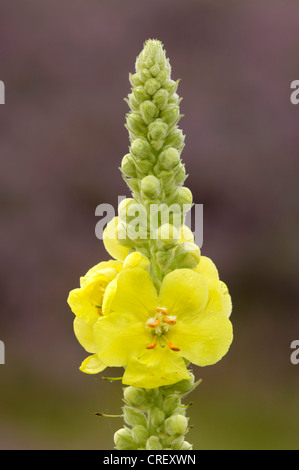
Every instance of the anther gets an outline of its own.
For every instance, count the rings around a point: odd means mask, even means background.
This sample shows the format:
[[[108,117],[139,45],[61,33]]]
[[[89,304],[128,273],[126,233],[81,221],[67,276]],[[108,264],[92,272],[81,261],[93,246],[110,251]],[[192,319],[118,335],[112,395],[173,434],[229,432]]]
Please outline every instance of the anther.
[[[164,307],[157,307],[156,310],[158,312],[160,312],[164,314],[165,316],[167,313],[167,309]]]
[[[154,349],[155,348],[157,344],[155,340],[153,343],[147,346],[146,345],[146,349]]]
[[[165,317],[164,320],[165,322],[171,325],[177,324],[176,323],[176,321],[175,317]]]
[[[157,319],[153,322],[149,321],[147,322],[147,326],[151,328],[155,328],[159,326],[160,322],[160,321],[161,320]]]
[[[180,351],[180,348],[173,345],[172,344],[170,340],[168,343],[168,347],[169,346],[171,350],[176,351]]]

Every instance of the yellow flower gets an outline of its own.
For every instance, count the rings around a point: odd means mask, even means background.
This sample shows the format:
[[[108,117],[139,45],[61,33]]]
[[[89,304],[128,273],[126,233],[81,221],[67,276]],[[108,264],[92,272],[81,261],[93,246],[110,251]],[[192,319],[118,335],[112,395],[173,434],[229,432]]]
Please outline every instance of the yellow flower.
[[[207,279],[200,273],[190,269],[178,269],[171,272],[164,277],[158,294],[148,272],[138,267],[121,271],[112,283],[113,287],[106,290],[104,297],[105,312],[94,325],[94,342],[98,359],[108,366],[125,367],[123,383],[143,388],[153,388],[174,383],[189,378],[185,359],[199,366],[205,366],[217,363],[227,352],[233,339],[232,326],[226,312],[222,312],[217,302],[216,309],[212,301],[214,290],[209,291],[209,282],[212,286],[211,276]]]
[[[113,281],[120,272],[124,269],[129,269],[136,266],[145,269],[149,269],[149,261],[140,252],[135,252],[126,257],[124,263],[114,260],[110,260],[106,262],[101,262],[89,270],[86,275],[80,278],[80,288],[73,289],[69,294],[68,299],[68,303],[71,309],[76,316],[74,320],[74,332],[80,344],[84,347],[87,352],[96,353],[96,346],[94,340],[93,328],[98,319],[102,316],[104,307],[103,300],[105,291],[109,285],[113,286]],[[95,353],[85,359],[81,365],[80,370],[87,373],[98,373],[107,367],[98,357]]]
[[[132,247],[121,244],[118,239],[119,233],[121,226],[119,217],[114,217],[107,225],[103,233],[103,241],[106,251],[115,259],[123,262],[132,249]]]

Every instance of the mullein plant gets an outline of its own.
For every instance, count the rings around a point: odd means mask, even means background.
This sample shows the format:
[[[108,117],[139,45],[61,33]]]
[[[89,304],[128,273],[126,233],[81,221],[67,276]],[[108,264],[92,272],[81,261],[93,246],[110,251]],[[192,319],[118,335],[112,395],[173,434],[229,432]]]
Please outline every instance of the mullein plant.
[[[119,204],[117,216],[108,223],[103,234],[103,243],[112,259],[100,263],[90,269],[80,280],[80,287],[70,291],[68,302],[74,314],[74,332],[79,342],[90,355],[81,363],[80,370],[88,374],[98,374],[108,367],[123,368],[124,402],[123,410],[124,426],[114,434],[115,448],[121,450],[189,450],[193,447],[185,438],[190,426],[186,413],[188,408],[180,400],[197,386],[190,364],[202,367],[217,363],[227,352],[233,339],[232,325],[229,319],[232,309],[231,299],[226,285],[221,281],[215,264],[207,256],[202,256],[191,231],[185,224],[186,215],[193,205],[192,192],[184,185],[186,178],[185,167],[181,160],[181,153],[184,146],[184,136],[178,125],[180,118],[180,99],[177,93],[178,81],[171,80],[171,68],[160,40],[148,40],[136,61],[136,72],[130,75],[131,92],[126,100],[130,109],[125,119],[130,141],[129,152],[122,158],[120,170],[131,192],[131,197],[123,199]]]

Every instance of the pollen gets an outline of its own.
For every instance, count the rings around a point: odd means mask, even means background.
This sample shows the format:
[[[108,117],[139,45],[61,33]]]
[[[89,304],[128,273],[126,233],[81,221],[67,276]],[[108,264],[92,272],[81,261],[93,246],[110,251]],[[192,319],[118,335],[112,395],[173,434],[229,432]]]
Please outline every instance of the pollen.
[[[154,349],[155,348],[157,344],[155,340],[152,344],[146,346],[146,349]]]
[[[176,351],[180,351],[180,348],[176,346],[172,345],[171,341],[168,342],[168,346],[169,346],[171,350]]]

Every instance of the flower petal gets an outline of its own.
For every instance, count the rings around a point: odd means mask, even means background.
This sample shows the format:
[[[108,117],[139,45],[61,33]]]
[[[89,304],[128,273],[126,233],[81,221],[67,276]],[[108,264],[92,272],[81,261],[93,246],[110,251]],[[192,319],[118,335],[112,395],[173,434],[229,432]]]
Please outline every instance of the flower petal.
[[[219,361],[227,352],[232,342],[233,337],[232,324],[224,315],[217,313],[205,313],[178,322],[168,333],[169,338],[174,345],[180,348],[181,355],[193,363],[199,366],[204,366],[211,365]]]
[[[93,330],[93,326],[87,323],[79,317],[75,317],[73,324],[75,336],[76,336],[79,342],[84,348],[86,351],[92,353],[96,351],[96,349],[94,341]]]
[[[72,312],[86,322],[92,325],[98,320],[99,314],[96,305],[100,306],[102,301],[103,296],[103,292],[100,288],[98,291],[98,296],[95,295],[95,286],[91,284],[88,288],[80,288],[74,289],[70,292],[67,300]]]
[[[92,374],[96,374],[104,370],[107,366],[104,364],[102,362],[96,355],[91,355],[86,358],[82,363],[79,369],[83,372],[85,373]]]
[[[101,262],[89,269],[85,276],[80,277],[80,287],[83,287],[85,283],[89,281],[94,276],[99,277],[97,276],[102,276],[108,282],[116,277],[116,276],[122,269],[122,263],[118,261],[114,260],[107,261]]]
[[[103,233],[103,241],[106,251],[114,258],[119,261],[123,261],[132,249],[128,247],[121,244],[117,238],[117,228],[119,221],[119,217],[114,217],[107,225]]]
[[[206,309],[207,312],[216,312],[221,313],[228,318],[230,317],[232,310],[232,303],[231,298],[226,285],[221,281],[214,281],[209,283],[209,300]]]
[[[110,313],[111,314],[101,317],[94,326],[94,336],[96,347],[96,351],[99,358],[108,366],[113,366],[118,367],[125,366],[131,358],[140,354],[152,340],[152,332],[147,329],[145,323],[140,321],[133,316],[128,314]]]
[[[149,318],[156,310],[158,303],[158,295],[151,278],[150,274],[143,269],[137,268],[130,269],[126,269],[120,273],[115,280],[116,284],[114,283],[111,289],[107,291],[107,296],[114,297],[107,300],[105,294],[104,302],[110,303],[109,304],[111,312],[127,313],[133,315],[143,321]]]
[[[166,346],[163,348],[159,345],[155,348],[150,350],[146,350],[139,358],[135,357],[130,360],[123,376],[123,384],[130,385],[136,387],[149,389],[172,384],[184,379],[188,379],[190,378],[183,358],[176,353],[172,351]]]
[[[191,269],[178,269],[167,274],[163,280],[161,285],[159,298],[160,306],[168,308],[168,314],[178,316],[178,318],[188,317],[201,311],[205,308],[208,300],[208,288],[205,280],[203,276]]]
[[[210,258],[203,256],[201,256],[199,263],[195,269],[194,267],[194,271],[195,271],[202,275],[206,280],[207,281],[212,281],[219,280],[218,270],[213,262]]]

